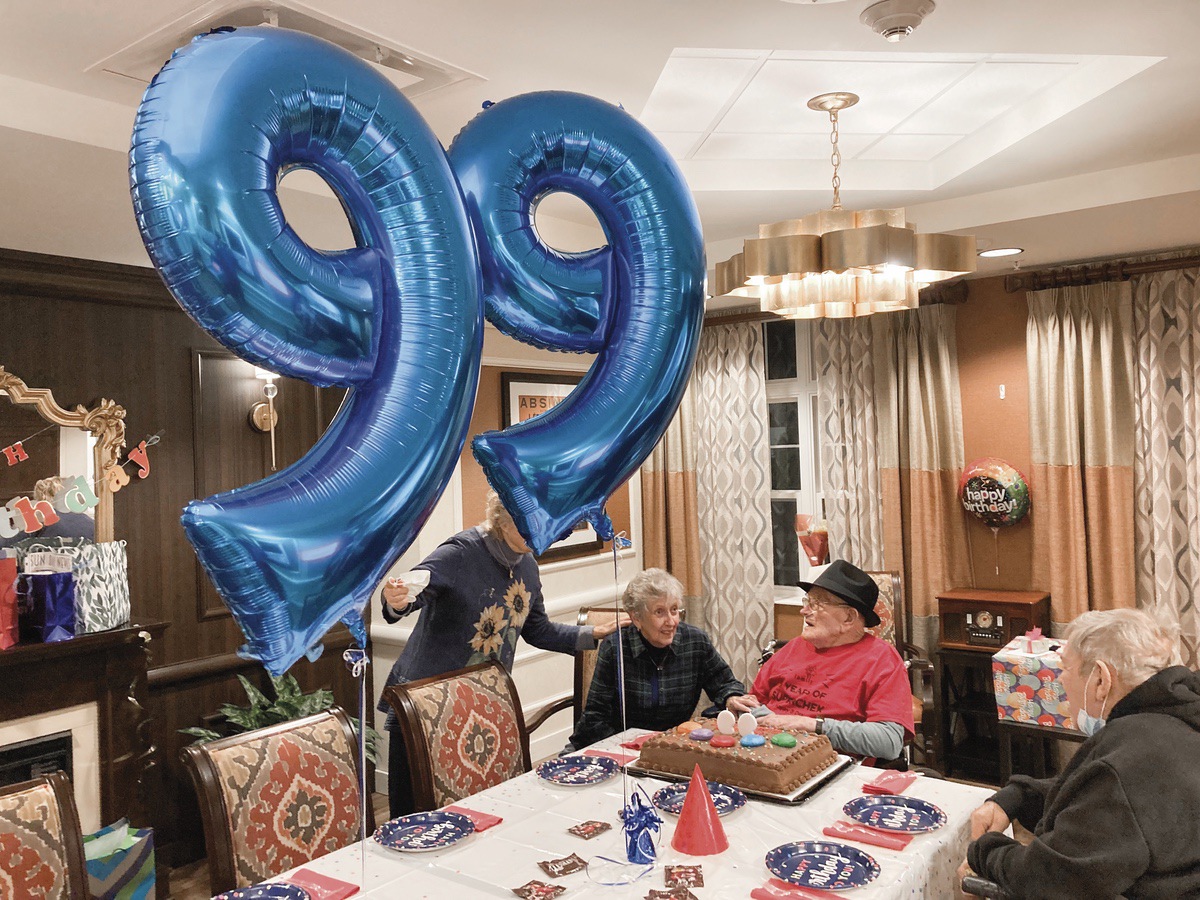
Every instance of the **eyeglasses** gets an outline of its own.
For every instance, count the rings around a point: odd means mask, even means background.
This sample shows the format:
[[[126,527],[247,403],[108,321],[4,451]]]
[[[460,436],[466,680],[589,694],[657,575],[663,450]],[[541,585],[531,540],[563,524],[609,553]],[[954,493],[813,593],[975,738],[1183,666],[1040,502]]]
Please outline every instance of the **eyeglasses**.
[[[836,600],[819,598],[821,597],[811,598],[806,596],[802,606],[803,611],[811,609],[815,614],[825,609],[848,608],[848,604]]]

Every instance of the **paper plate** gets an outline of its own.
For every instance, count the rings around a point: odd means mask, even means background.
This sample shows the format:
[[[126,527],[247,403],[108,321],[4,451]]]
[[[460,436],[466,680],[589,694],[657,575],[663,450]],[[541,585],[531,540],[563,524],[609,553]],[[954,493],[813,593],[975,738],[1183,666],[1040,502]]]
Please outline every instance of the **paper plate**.
[[[916,798],[888,795],[873,795],[855,798],[844,805],[843,812],[854,821],[880,830],[911,834],[930,832],[945,825],[948,819],[942,810],[929,802]]]
[[[374,838],[379,844],[390,849],[407,852],[421,852],[439,850],[452,845],[473,833],[475,829],[473,822],[466,816],[456,813],[444,811],[432,811],[406,815],[385,823],[376,830]]]
[[[611,758],[573,755],[551,759],[536,766],[536,774],[544,780],[560,785],[571,786],[586,786],[601,783],[616,774],[620,768],[616,761]]]
[[[724,816],[741,808],[746,804],[746,795],[738,788],[709,781],[707,785],[718,816]],[[683,807],[689,783],[678,783],[661,788],[652,797],[653,804],[665,812],[679,816]]]
[[[280,883],[258,885],[232,890],[218,895],[212,900],[311,900],[309,893],[296,885]]]
[[[768,852],[765,859],[766,865],[773,875],[791,884],[829,891],[847,890],[868,884],[880,875],[880,867],[872,857],[857,848],[844,844],[832,842],[804,841],[784,844]]]

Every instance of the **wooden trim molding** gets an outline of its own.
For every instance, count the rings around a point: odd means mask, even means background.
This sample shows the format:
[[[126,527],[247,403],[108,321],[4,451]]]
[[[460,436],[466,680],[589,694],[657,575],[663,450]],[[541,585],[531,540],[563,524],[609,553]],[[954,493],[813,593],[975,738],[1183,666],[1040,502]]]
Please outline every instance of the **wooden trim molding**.
[[[10,249],[0,249],[0,295],[16,299],[57,299],[168,310],[183,312],[153,268],[57,256]]]
[[[105,470],[117,461],[125,444],[125,422],[126,410],[112,400],[102,399],[91,410],[79,404],[72,412],[59,406],[49,389],[29,388],[24,381],[0,366],[0,389],[6,392],[13,405],[31,407],[45,420],[59,426],[88,431],[97,438],[94,450],[95,480],[93,487],[99,501],[95,514],[95,541],[104,542],[113,540],[113,496],[104,477]]]

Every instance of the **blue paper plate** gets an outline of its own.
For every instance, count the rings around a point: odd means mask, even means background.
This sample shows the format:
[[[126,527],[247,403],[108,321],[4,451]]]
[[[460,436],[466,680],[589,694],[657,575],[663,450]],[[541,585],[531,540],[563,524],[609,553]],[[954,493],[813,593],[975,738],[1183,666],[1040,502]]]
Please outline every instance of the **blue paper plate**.
[[[585,786],[601,783],[617,773],[620,767],[613,758],[599,757],[573,755],[547,760],[536,767],[536,774],[543,779],[559,785],[572,786]]]
[[[718,816],[723,816],[742,808],[746,803],[746,795],[735,787],[709,781],[707,785]],[[679,816],[683,807],[689,783],[680,783],[663,787],[654,794],[652,800],[655,806],[667,813]]]
[[[444,811],[432,811],[406,815],[385,823],[376,830],[373,838],[384,847],[405,852],[419,852],[439,850],[452,845],[473,833],[475,829],[473,822],[466,816],[456,813]]]
[[[296,885],[279,883],[258,885],[232,890],[218,895],[212,900],[311,900],[309,893]]]
[[[874,795],[855,798],[844,805],[843,812],[854,821],[882,830],[911,834],[930,832],[946,825],[947,817],[942,810],[929,802],[916,798],[886,795]]]
[[[868,884],[880,875],[880,867],[872,857],[855,847],[835,842],[802,841],[784,844],[768,852],[765,859],[766,865],[773,875],[792,884],[829,891],[847,890]]]

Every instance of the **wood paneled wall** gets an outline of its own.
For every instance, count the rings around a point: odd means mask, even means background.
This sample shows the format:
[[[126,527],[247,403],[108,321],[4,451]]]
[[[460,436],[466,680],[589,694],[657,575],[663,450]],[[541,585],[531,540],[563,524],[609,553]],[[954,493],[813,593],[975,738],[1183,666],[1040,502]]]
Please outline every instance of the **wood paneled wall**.
[[[244,639],[200,569],[178,519],[187,501],[259,479],[270,473],[269,439],[247,425],[249,406],[263,395],[250,367],[224,350],[181,311],[153,270],[0,249],[0,364],[33,387],[49,387],[64,408],[106,397],[127,408],[127,439],[131,446],[150,434],[162,433],[162,441],[151,449],[151,476],[144,481],[136,479],[114,498],[115,537],[127,541],[133,620],[169,623],[150,672],[150,705],[166,780],[155,842],[173,865],[203,855],[203,838],[196,802],[179,760],[180,749],[189,739],[176,730],[200,723],[224,702],[246,703],[235,674],[242,673],[263,687],[266,671],[233,655]],[[276,434],[279,469],[295,461],[313,444],[338,407],[340,392],[320,391],[301,382],[281,378],[276,403],[280,419]],[[325,655],[315,663],[301,661],[292,670],[305,688],[331,687],[340,705],[355,713],[358,692],[339,656],[349,640],[343,629],[330,635]]]

